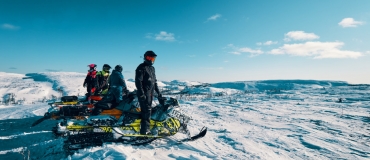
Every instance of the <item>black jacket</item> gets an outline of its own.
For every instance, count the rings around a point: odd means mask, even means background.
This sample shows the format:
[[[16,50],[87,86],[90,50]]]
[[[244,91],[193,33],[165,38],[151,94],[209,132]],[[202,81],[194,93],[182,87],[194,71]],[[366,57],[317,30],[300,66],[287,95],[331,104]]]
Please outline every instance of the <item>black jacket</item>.
[[[95,88],[97,84],[96,79],[97,78],[96,75],[97,71],[93,70],[89,70],[83,84],[84,85],[86,84],[87,86],[93,88],[94,86]]]
[[[154,90],[158,93],[156,94],[160,94],[157,83],[157,81],[155,73],[155,68],[151,65],[145,63],[141,63],[137,68],[136,70],[135,79],[135,84],[137,89],[137,93],[138,97],[144,95],[148,97],[149,96],[153,96]]]

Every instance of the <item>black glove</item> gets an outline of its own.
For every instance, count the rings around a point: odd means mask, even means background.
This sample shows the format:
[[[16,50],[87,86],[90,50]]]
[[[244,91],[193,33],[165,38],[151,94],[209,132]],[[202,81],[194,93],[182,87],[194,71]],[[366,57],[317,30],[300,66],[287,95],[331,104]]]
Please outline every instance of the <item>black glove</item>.
[[[147,96],[143,95],[139,97],[139,100],[145,100],[147,98],[145,97]]]
[[[129,90],[126,89],[122,92],[126,95],[130,94],[129,93]]]
[[[164,105],[165,101],[166,101],[166,97],[163,97],[162,94],[158,94],[158,97],[157,98],[160,104],[163,105]]]

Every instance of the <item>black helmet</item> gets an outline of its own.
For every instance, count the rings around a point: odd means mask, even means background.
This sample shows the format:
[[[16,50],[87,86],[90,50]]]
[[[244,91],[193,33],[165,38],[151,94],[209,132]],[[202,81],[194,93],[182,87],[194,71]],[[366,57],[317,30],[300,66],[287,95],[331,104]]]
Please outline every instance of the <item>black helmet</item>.
[[[109,71],[111,68],[111,66],[107,64],[104,64],[103,67],[104,72],[105,71]]]
[[[150,51],[146,51],[144,55],[144,62],[148,64],[153,65],[155,60],[157,56],[153,51],[149,50]]]
[[[116,65],[115,68],[116,71],[122,72],[123,69],[121,65]]]

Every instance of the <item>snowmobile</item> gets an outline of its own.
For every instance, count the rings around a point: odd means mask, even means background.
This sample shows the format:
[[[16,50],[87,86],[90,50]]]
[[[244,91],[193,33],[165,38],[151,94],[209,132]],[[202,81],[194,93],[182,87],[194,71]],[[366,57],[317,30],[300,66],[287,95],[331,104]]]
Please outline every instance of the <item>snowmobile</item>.
[[[136,93],[132,92],[124,96],[123,101],[116,103],[109,98],[109,95],[105,97],[100,101],[94,104],[82,105],[56,106],[52,106],[45,115],[46,118],[55,117],[51,119],[59,119],[58,123],[52,130],[55,136],[66,138],[64,149],[71,150],[86,148],[84,147],[101,145],[105,142],[117,142],[135,145],[147,144],[159,138],[162,138],[174,135],[179,132],[187,135],[188,137],[178,142],[192,141],[205,136],[207,131],[207,127],[203,127],[197,135],[191,136],[190,132],[187,127],[187,125],[192,118],[181,108],[176,98],[158,98],[159,104],[153,102],[150,126],[151,134],[147,135],[140,134],[141,111]]]
[[[77,119],[83,118],[83,116],[88,116],[92,114],[90,113],[94,107],[93,103],[94,104],[102,100],[104,96],[98,95],[94,95],[90,96],[90,102],[86,101],[84,101],[87,98],[83,98],[84,100],[80,100],[77,96],[65,96],[61,97],[61,101],[47,103],[51,106],[41,119],[39,119],[32,124],[32,128],[45,120],[50,119],[56,120],[68,118]]]

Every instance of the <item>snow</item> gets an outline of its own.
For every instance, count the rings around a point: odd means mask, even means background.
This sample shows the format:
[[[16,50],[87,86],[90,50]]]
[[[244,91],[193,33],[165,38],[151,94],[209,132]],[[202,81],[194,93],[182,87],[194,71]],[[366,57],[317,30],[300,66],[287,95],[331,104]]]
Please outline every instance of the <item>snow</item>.
[[[42,116],[49,107],[47,103],[53,95],[58,98],[62,95],[74,95],[82,97],[86,92],[82,85],[85,77],[85,73],[65,72],[50,72],[23,74],[17,74],[0,72],[0,94],[2,98],[0,105],[0,159],[27,159],[29,154],[30,159],[141,159],[231,159],[352,159],[370,159],[370,85],[355,85],[340,81],[296,80],[270,80],[209,83],[182,81],[160,81],[159,85],[165,96],[177,98],[181,106],[191,114],[193,118],[189,125],[190,132],[195,134],[204,126],[208,127],[208,132],[206,136],[196,141],[179,144],[175,141],[186,136],[179,133],[174,136],[158,140],[144,146],[133,146],[117,143],[106,143],[102,146],[90,147],[79,150],[73,154],[65,154],[62,145],[64,139],[52,137],[51,129],[57,121],[47,120],[37,126],[30,128],[31,124]],[[14,93],[15,101],[24,99],[23,103],[9,104],[3,104],[9,93]],[[135,87],[133,80],[126,80],[129,90],[133,91]],[[338,103],[339,98],[343,99],[343,103]]]

